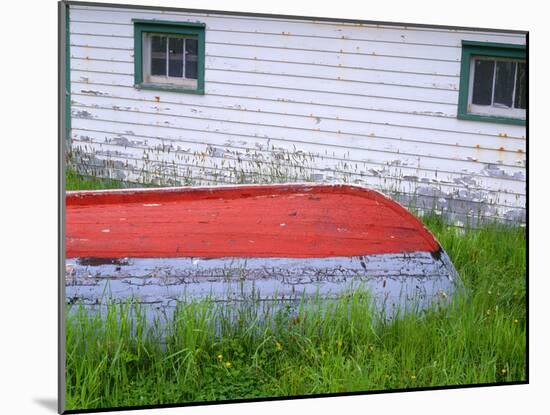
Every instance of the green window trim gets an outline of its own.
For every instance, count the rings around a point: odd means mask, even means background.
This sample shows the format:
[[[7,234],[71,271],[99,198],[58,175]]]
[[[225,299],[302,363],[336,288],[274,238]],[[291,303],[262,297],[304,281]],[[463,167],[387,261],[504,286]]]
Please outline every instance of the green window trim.
[[[180,22],[157,20],[151,20],[133,19],[134,27],[134,85],[136,89],[155,90],[161,90],[203,95],[204,94],[205,40],[205,24],[198,22]],[[143,68],[143,33],[173,34],[180,35],[188,35],[196,37],[198,41],[197,64],[197,87],[192,89],[183,87],[178,85],[162,84],[144,83]]]
[[[526,49],[525,45],[506,44],[489,42],[467,41],[462,41],[462,49],[459,92],[458,109],[457,118],[465,120],[480,121],[519,125],[526,125],[526,119],[498,116],[474,114],[468,112],[468,100],[470,76],[470,64],[472,56],[495,57],[517,59],[526,59]]]
[[[65,138],[68,143],[71,139],[71,80],[70,73],[71,75],[70,58],[70,20],[69,7],[71,7],[67,4],[63,7],[65,7],[65,131]]]

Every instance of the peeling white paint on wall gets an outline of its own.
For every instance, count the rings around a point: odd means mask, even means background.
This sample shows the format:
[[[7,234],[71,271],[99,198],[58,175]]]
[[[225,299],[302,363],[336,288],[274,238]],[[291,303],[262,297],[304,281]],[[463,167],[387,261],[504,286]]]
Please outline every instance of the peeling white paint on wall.
[[[139,182],[151,182],[165,185],[313,181],[357,183],[378,189],[421,211],[433,209],[460,223],[485,218],[514,223],[525,223],[526,185],[526,130],[524,126],[460,120],[456,118],[462,39],[524,45],[527,39],[521,34],[324,22],[258,17],[125,9],[70,5],[71,148],[70,161],[83,173]],[[133,18],[178,21],[199,21],[206,24],[205,96],[175,92],[137,90],[134,86]]]

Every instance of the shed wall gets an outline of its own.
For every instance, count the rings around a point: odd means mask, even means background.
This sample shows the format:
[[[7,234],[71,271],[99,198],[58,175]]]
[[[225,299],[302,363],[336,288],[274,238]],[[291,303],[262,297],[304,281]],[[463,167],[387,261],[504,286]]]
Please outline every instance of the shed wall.
[[[455,30],[289,20],[273,18],[123,9],[71,5],[70,9],[71,161],[80,172],[138,182],[154,182],[165,185],[313,181],[358,183],[380,190],[410,206],[442,212],[456,223],[486,218],[518,223],[525,222],[525,197],[526,127],[456,119],[462,39],[525,45],[526,35]],[[133,18],[178,21],[199,21],[206,24],[205,96],[133,88]]]

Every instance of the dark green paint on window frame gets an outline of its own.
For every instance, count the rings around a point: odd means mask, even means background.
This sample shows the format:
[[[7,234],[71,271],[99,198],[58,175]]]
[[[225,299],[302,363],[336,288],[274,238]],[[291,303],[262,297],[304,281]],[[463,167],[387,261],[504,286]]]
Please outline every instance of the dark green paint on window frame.
[[[65,6],[65,130],[66,128],[65,137],[66,141],[69,143],[71,134],[71,83],[70,76],[71,72],[70,61],[70,23],[69,6],[67,3]]]
[[[465,120],[479,121],[519,125],[525,125],[526,120],[517,118],[485,115],[473,114],[468,112],[468,101],[470,74],[470,66],[471,58],[475,56],[488,57],[495,57],[517,59],[526,59],[526,49],[524,45],[505,44],[488,42],[468,41],[464,40],[462,43],[462,49],[459,92],[458,109],[457,118]]]
[[[205,24],[197,22],[180,22],[157,20],[151,20],[133,19],[134,27],[134,85],[137,89],[158,90],[204,95],[205,57]],[[187,88],[177,85],[144,83],[143,78],[143,33],[173,34],[194,36],[198,39],[197,66],[197,88]]]

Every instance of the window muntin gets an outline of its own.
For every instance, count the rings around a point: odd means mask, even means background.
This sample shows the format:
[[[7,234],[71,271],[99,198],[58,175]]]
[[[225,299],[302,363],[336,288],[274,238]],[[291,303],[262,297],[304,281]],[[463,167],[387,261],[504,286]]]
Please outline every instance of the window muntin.
[[[472,114],[489,115],[525,119],[526,100],[525,85],[526,81],[524,60],[477,56],[472,56],[470,63],[470,82],[468,96],[468,112]]]
[[[480,121],[520,125],[525,125],[527,108],[527,86],[528,82],[526,44],[509,44],[463,40],[462,46],[457,118],[465,120]]]
[[[205,55],[205,24],[198,22],[180,22],[157,20],[132,19],[134,26],[134,86],[139,89],[163,90],[204,95]]]
[[[154,84],[173,85],[195,89],[197,88],[198,63],[198,41],[196,37],[188,36],[145,32],[143,35],[143,78],[145,83]]]

